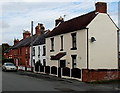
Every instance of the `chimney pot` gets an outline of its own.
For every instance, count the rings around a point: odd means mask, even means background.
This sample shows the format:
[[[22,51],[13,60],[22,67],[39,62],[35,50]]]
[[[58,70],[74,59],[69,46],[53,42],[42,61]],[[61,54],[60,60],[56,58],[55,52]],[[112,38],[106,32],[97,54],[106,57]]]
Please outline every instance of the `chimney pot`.
[[[45,28],[44,28],[43,24],[38,23],[38,26],[35,27],[35,32],[36,30],[35,34],[37,35],[39,35],[43,34]]]
[[[56,19],[55,22],[55,26],[56,26],[60,23],[64,22],[64,20],[60,15],[60,18]]]
[[[14,45],[16,45],[19,41],[19,39],[15,39],[14,41]]]
[[[103,2],[98,2],[95,4],[96,10],[96,12],[103,13],[107,13],[107,3]]]
[[[25,31],[24,29],[23,35],[23,39],[30,37],[30,32],[29,31]]]

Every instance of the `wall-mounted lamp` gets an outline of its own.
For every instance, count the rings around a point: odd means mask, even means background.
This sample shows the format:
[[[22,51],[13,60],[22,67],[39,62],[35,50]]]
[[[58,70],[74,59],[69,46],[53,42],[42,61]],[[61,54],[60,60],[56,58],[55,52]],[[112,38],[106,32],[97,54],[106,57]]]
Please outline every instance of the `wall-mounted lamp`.
[[[91,42],[92,42],[96,41],[95,37],[91,37]]]
[[[70,64],[70,62],[67,63]]]

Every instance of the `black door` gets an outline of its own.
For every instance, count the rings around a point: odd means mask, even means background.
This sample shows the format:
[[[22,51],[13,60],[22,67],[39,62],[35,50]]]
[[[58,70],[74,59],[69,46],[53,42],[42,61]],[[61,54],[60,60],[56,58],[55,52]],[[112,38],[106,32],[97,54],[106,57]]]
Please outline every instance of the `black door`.
[[[58,70],[58,77],[62,78],[61,77],[61,67],[59,67]]]
[[[60,67],[63,67],[61,68],[66,67],[66,60],[60,60]]]
[[[60,67],[58,69],[58,77],[61,77],[61,68],[66,67],[66,61],[64,60],[60,60]]]

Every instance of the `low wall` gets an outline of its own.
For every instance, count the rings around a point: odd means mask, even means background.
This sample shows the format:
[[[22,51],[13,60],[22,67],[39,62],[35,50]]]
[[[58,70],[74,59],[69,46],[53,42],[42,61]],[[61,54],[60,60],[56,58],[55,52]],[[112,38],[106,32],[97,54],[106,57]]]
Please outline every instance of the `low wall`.
[[[91,69],[82,69],[82,81],[85,82],[89,82],[98,81],[111,80],[116,80],[120,79],[120,68],[119,70],[117,69],[95,69],[97,70],[93,69],[95,70]]]

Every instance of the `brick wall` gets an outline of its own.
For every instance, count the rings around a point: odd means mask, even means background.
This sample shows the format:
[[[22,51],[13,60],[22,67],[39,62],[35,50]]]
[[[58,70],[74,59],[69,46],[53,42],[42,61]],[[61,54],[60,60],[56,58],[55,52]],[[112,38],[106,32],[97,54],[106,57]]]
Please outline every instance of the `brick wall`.
[[[116,80],[120,79],[120,68],[119,70],[115,69],[111,69],[107,70],[109,69],[105,69],[93,70],[83,69],[82,72],[82,81],[85,82],[99,81],[110,80]]]

